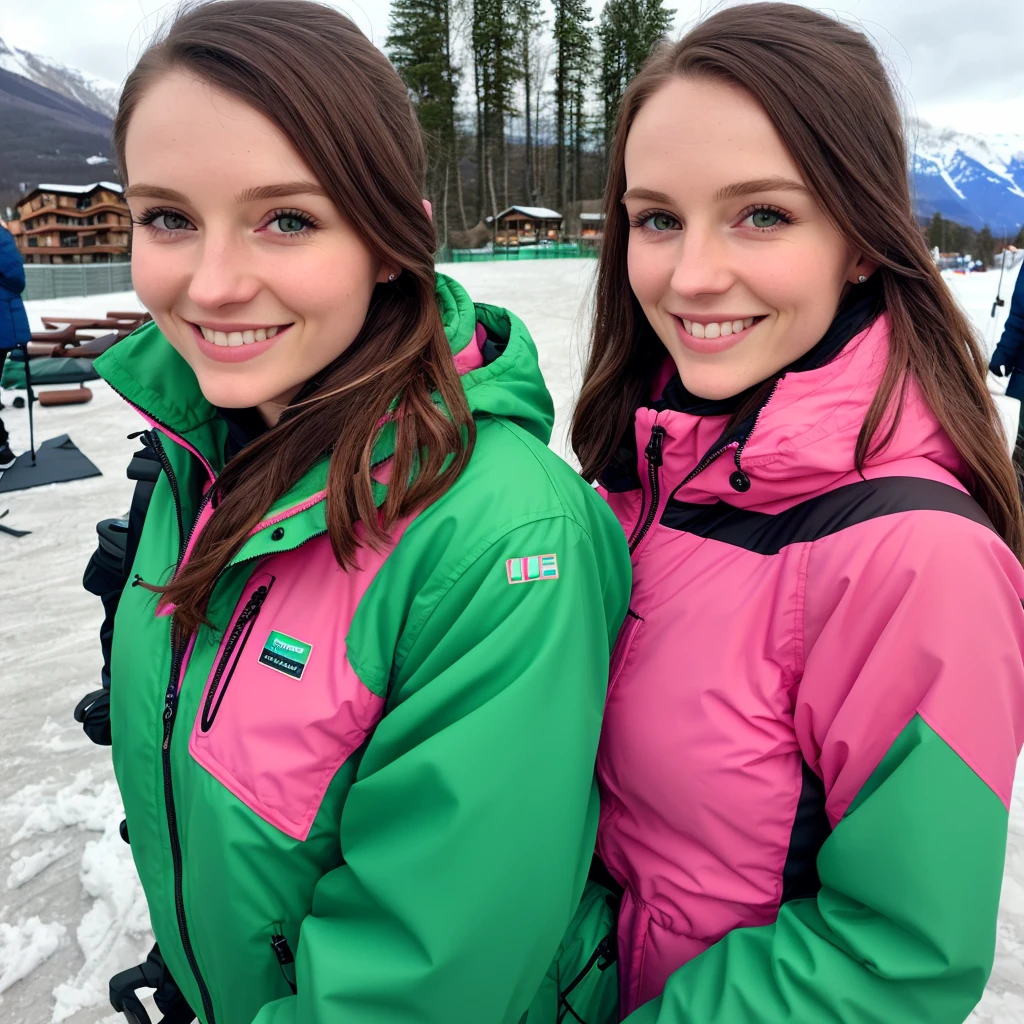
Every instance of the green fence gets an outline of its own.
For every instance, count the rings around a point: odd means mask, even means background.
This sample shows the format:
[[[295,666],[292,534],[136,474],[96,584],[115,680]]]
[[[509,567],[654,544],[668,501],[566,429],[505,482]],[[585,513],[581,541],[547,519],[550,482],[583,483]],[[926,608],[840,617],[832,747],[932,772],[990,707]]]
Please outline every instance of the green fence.
[[[26,287],[22,297],[27,300],[50,299],[76,297],[132,291],[131,266],[129,262],[48,265],[44,264],[29,264],[25,265]]]
[[[597,258],[599,250],[595,246],[570,243],[558,243],[549,245],[514,247],[495,246],[492,250],[475,250],[443,249],[436,255],[436,262],[443,263],[523,261],[549,259]]]

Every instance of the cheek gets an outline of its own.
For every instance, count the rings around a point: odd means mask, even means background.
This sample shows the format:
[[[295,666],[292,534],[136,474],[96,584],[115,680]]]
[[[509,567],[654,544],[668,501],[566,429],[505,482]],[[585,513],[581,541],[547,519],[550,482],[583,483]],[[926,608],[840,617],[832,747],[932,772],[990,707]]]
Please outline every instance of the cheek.
[[[630,285],[639,302],[645,307],[653,305],[657,302],[669,285],[672,273],[672,265],[668,255],[668,249],[665,245],[631,240],[627,250],[627,269]]]
[[[187,275],[182,265],[180,255],[176,257],[171,248],[136,242],[132,248],[131,269],[133,286],[143,305],[152,313],[170,308]]]

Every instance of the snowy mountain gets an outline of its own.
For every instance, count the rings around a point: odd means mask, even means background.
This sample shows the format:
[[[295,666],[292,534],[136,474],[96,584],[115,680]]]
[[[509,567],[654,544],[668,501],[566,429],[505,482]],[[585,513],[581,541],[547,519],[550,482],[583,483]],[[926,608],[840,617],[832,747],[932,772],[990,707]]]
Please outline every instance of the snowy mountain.
[[[115,116],[120,89],[119,85],[94,75],[67,67],[50,58],[21,49],[10,47],[0,38],[0,69],[19,75],[58,94],[74,100],[82,105],[111,119]]]
[[[912,126],[907,146],[912,154],[911,173],[919,218],[928,219],[937,211],[945,218],[978,228],[988,224],[996,234],[1015,234],[1024,223],[1024,135],[1001,134],[982,137],[936,128],[922,122]]]

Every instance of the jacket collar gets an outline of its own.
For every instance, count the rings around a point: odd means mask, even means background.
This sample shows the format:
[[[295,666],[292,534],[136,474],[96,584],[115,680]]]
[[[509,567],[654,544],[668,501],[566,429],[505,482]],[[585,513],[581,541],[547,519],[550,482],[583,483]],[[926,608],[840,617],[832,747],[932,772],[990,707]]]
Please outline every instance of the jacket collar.
[[[649,477],[644,453],[655,427],[663,431],[661,489],[680,501],[702,503],[720,500],[734,506],[772,511],[832,489],[846,478],[856,477],[855,452],[859,432],[880,384],[889,354],[889,325],[887,316],[860,304],[849,308],[811,353],[779,374],[752,416],[726,430],[734,409],[718,407],[708,411],[693,403],[682,409],[669,407],[684,404],[667,385],[661,399],[636,411],[631,474],[619,473],[608,490],[626,490]],[[920,460],[925,460],[960,479],[964,472],[960,456],[938,422],[913,379],[908,380],[900,423],[888,446],[871,459],[864,472],[878,475],[893,472],[899,463],[905,472],[927,475]]]

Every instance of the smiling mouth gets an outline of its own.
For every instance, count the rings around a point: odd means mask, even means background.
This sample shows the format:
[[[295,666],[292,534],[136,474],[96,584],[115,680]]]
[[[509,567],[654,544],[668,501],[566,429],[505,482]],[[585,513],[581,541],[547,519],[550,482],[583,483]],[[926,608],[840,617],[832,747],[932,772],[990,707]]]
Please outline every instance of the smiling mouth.
[[[728,321],[703,324],[680,317],[675,317],[683,326],[687,334],[695,338],[712,340],[722,337],[727,337],[737,334],[767,318],[763,315]]]
[[[200,332],[204,340],[219,347],[239,347],[245,345],[249,345],[270,340],[291,326],[291,324],[278,325],[267,328],[261,328],[253,330],[226,332],[211,330],[198,324],[192,324]]]

